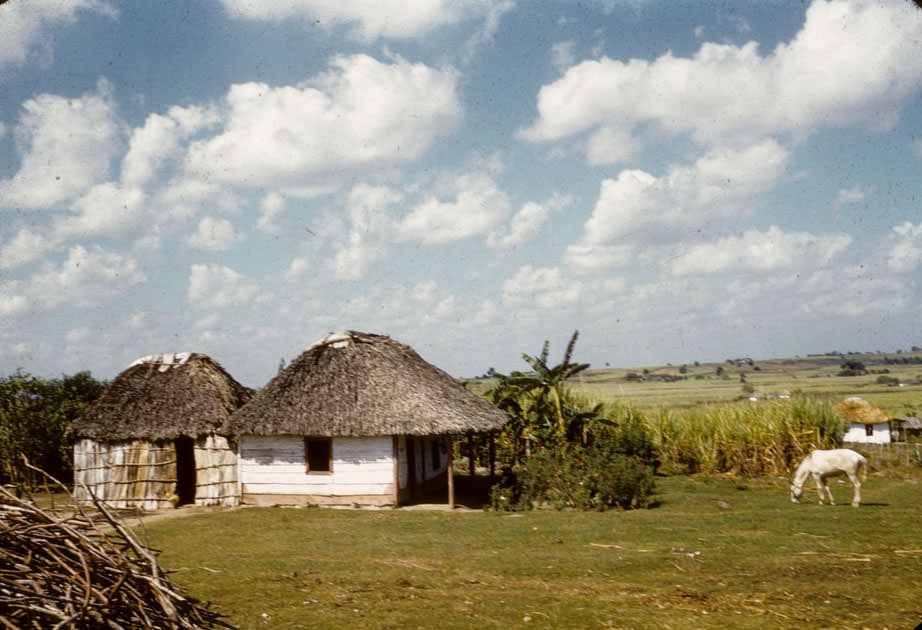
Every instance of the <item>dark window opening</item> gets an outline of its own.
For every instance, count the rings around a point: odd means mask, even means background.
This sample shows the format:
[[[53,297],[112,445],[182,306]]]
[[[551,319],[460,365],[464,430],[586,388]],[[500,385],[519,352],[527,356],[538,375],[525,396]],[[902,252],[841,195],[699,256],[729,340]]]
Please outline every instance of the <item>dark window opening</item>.
[[[329,438],[305,438],[305,451],[307,467],[306,473],[328,473],[332,472],[332,440]]]
[[[866,432],[866,436],[871,437],[872,437],[874,433],[873,429],[873,425],[869,424],[866,424],[865,427]]]
[[[175,493],[178,498],[177,505],[184,505],[194,503],[196,491],[196,470],[193,438],[186,436],[180,436],[174,442],[176,454],[176,489]]]

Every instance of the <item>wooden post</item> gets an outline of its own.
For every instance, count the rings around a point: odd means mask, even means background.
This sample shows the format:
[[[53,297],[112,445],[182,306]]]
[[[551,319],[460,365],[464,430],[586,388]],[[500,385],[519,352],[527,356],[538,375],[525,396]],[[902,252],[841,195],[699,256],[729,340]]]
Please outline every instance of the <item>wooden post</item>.
[[[450,510],[454,510],[455,504],[454,477],[453,474],[453,444],[451,436],[446,436],[447,460],[448,501],[448,506]]]
[[[488,436],[489,442],[489,465],[491,485],[495,477],[495,460],[496,456],[495,447],[495,434],[491,432]]]
[[[394,503],[395,507],[400,505],[399,469],[399,436],[395,434],[392,438],[392,456],[394,464]]]
[[[469,466],[469,475],[473,478],[476,472],[475,438],[473,432],[468,436]]]

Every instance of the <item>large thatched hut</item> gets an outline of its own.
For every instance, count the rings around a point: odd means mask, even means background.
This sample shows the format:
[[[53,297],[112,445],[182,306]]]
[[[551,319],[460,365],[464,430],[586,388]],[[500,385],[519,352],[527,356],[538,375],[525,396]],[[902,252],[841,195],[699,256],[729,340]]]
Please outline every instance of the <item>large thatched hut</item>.
[[[242,502],[257,504],[331,505],[335,504],[394,505],[410,501],[446,485],[452,488],[450,435],[498,430],[508,421],[506,414],[465,388],[445,372],[423,360],[413,349],[386,336],[347,331],[332,334],[308,348],[249,402],[230,416],[221,430],[238,436],[239,475]]]
[[[204,354],[192,353],[155,354],[137,360],[110,383],[101,395],[69,429],[74,445],[75,494],[80,501],[88,499],[84,486],[114,508],[134,507],[147,510],[179,504],[214,505],[233,505],[239,502],[236,453],[226,437],[218,430],[229,414],[249,400],[248,392],[215,361]]]

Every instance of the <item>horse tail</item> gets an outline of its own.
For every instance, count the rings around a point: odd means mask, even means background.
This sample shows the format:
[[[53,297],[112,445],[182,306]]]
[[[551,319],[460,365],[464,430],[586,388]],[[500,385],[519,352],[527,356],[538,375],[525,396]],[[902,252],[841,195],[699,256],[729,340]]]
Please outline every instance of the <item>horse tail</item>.
[[[862,483],[866,481],[868,473],[869,464],[867,459],[863,455],[859,461],[859,477]]]

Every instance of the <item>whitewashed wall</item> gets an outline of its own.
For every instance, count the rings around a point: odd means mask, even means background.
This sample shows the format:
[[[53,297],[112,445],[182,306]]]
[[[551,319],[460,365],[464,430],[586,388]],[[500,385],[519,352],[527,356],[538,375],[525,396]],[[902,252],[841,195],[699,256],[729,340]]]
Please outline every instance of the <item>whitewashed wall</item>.
[[[260,436],[244,435],[239,437],[238,455],[239,477],[245,502],[254,500],[257,496],[271,496],[342,497],[346,503],[349,497],[380,496],[391,502],[395,494],[395,463],[392,437],[335,437],[332,442],[332,473],[307,473],[303,438],[296,436]]]
[[[891,437],[888,423],[879,423],[873,425],[873,433],[870,437],[866,433],[866,425],[857,423],[851,423],[842,440],[846,442],[869,443],[887,443],[891,442]]]

